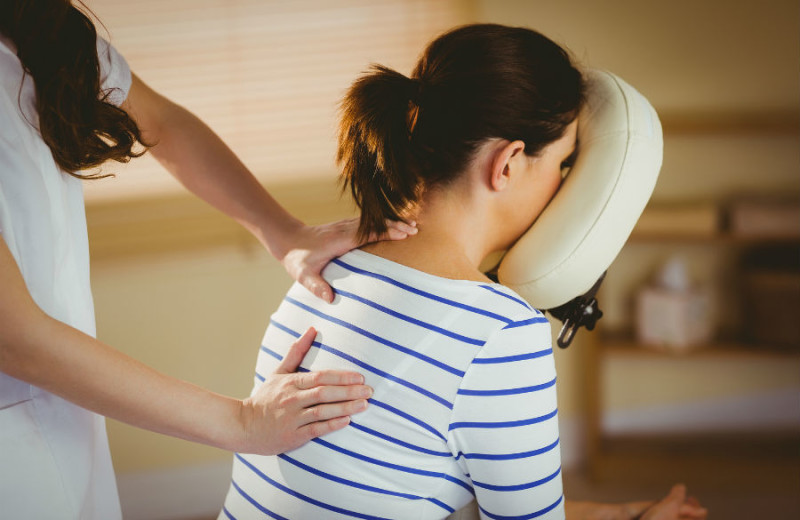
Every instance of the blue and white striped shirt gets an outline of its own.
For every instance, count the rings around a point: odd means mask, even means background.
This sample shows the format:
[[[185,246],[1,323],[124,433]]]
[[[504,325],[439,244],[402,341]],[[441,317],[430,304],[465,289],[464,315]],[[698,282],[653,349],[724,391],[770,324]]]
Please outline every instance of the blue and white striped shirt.
[[[340,369],[360,371],[375,391],[367,411],[354,416],[350,425],[280,456],[235,455],[232,482],[220,519],[274,518],[283,519],[363,518],[368,519],[441,519],[477,498],[482,519],[564,519],[554,365],[549,325],[545,317],[508,288],[495,284],[439,278],[356,249],[333,261],[323,273],[336,292],[334,303],[328,305],[296,283],[272,317],[257,359],[255,387],[273,370],[293,342],[311,325],[318,331],[314,346],[303,363],[303,370]]]

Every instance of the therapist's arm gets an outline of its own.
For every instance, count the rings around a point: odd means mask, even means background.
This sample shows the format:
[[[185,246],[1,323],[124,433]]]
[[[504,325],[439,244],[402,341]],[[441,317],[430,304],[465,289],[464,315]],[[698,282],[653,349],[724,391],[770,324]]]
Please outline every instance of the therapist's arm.
[[[213,131],[192,113],[157,93],[133,75],[132,85],[127,98],[122,106],[134,119],[142,132],[144,142],[153,145],[150,151],[159,162],[190,191],[234,219],[247,229],[284,265],[291,275],[315,294],[327,301],[333,301],[333,291],[320,275],[322,268],[332,259],[360,245],[356,238],[357,220],[351,219],[320,226],[307,226],[284,210],[269,194],[246,167]],[[401,221],[390,225],[389,231],[384,238],[401,239],[416,232],[416,228]]]
[[[293,346],[278,370],[269,377],[252,398],[241,400],[213,393],[197,386],[162,374],[91,337],[46,315],[31,298],[15,261],[0,233],[0,371],[60,396],[78,405],[103,415],[149,430],[234,451],[249,453],[274,454],[298,447],[312,438],[344,427],[349,421],[348,416],[364,409],[371,390],[363,384],[363,377],[355,373],[335,371],[293,373],[308,349],[315,333],[311,330]]]

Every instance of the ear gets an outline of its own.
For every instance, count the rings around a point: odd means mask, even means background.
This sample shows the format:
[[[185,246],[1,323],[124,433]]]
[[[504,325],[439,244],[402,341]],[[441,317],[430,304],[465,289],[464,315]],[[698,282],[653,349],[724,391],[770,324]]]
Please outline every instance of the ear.
[[[504,190],[507,187],[513,171],[514,159],[519,157],[523,154],[525,146],[523,141],[517,140],[512,142],[507,142],[496,149],[491,165],[489,184],[493,190],[498,191]]]

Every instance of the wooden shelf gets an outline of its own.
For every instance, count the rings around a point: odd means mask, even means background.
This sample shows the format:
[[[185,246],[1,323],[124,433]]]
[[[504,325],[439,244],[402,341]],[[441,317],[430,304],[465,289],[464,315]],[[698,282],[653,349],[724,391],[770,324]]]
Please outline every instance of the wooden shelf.
[[[690,482],[696,478],[716,479],[721,474],[734,485],[751,486],[754,479],[766,483],[764,489],[787,484],[800,488],[800,431],[782,431],[783,425],[770,430],[747,433],[731,431],[700,432],[693,430],[681,435],[673,435],[674,426],[657,434],[609,433],[603,429],[604,408],[615,404],[603,401],[604,388],[620,389],[604,379],[609,373],[624,379],[629,370],[653,370],[637,378],[639,385],[648,374],[682,374],[709,385],[736,386],[725,367],[740,375],[756,367],[763,382],[776,375],[773,369],[780,368],[784,378],[800,368],[800,344],[788,348],[748,342],[740,329],[729,331],[732,336],[715,339],[704,344],[682,349],[660,348],[639,343],[630,327],[616,331],[598,331],[586,351],[586,365],[597,369],[587,371],[584,400],[587,404],[587,448],[590,473],[597,479],[609,482],[622,476],[634,481],[660,477],[665,485],[675,481]],[[782,250],[800,246],[800,232],[790,227],[775,227],[786,231],[767,234],[744,234],[735,231],[732,213],[716,201],[688,201],[680,204],[651,205],[645,211],[625,248],[636,248],[637,254],[649,250],[658,255],[678,247],[717,251],[721,256],[741,257],[742,263],[735,268],[739,271],[720,273],[728,278],[716,283],[730,283],[730,291],[740,291],[745,298],[746,279],[738,280],[749,264],[743,263],[749,252],[758,250],[781,251],[773,255],[783,258]],[[714,261],[709,256],[697,257],[701,261]],[[776,269],[782,268],[785,262],[776,262]],[[777,286],[786,287],[786,283],[778,281]],[[712,375],[707,372],[719,368]],[[726,323],[732,329],[736,324]],[[753,425],[742,424],[743,429]]]
[[[782,457],[796,458],[800,463],[800,432],[754,431],[752,432],[700,432],[688,434],[655,434],[619,435],[612,437],[601,437],[601,442],[608,453],[619,453],[642,454],[659,453],[663,455],[702,455],[706,456],[721,453],[742,457]]]
[[[730,135],[795,135],[800,134],[800,114],[793,110],[767,110],[755,112],[682,112],[678,111],[664,113],[660,116],[665,135],[707,135],[711,134]]]
[[[717,246],[721,245],[740,246],[775,245],[800,243],[800,235],[777,235],[745,236],[722,232],[712,234],[670,233],[633,232],[628,240],[628,244],[646,244],[661,243],[673,245],[680,243],[691,245],[698,245]]]
[[[739,230],[733,220],[730,206],[716,202],[688,202],[683,204],[653,204],[648,206],[641,215],[629,239],[629,243],[643,243],[650,244],[659,242],[672,244],[677,243],[716,245],[741,245],[788,244],[800,242],[800,229],[791,227],[780,227],[766,233]],[[791,208],[796,206],[782,198],[771,202],[783,206],[789,204]],[[794,213],[789,210],[789,218],[793,218]]]
[[[800,360],[800,348],[790,348],[748,343],[734,339],[728,340],[718,340],[705,344],[678,351],[643,345],[633,338],[626,335],[608,335],[600,338],[599,345],[601,356],[649,357],[660,358],[667,357],[674,359],[686,358],[690,359],[713,358],[759,358],[770,357]]]

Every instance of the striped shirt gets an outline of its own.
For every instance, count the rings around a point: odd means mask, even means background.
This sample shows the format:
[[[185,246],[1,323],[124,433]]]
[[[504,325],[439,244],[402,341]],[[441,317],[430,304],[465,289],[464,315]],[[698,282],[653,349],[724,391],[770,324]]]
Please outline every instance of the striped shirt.
[[[476,498],[483,519],[564,519],[554,364],[549,325],[545,317],[509,289],[497,284],[439,278],[356,249],[333,261],[322,273],[335,290],[335,301],[329,305],[295,283],[270,321],[257,359],[255,387],[272,372],[294,341],[311,325],[319,332],[300,370],[341,369],[360,371],[374,391],[368,410],[352,417],[351,425],[277,457],[235,454],[232,481],[220,519],[272,518],[277,519],[426,519],[443,518]]]

